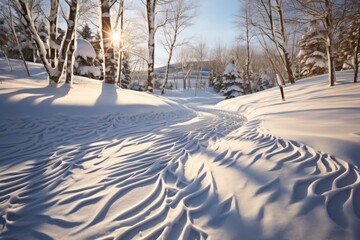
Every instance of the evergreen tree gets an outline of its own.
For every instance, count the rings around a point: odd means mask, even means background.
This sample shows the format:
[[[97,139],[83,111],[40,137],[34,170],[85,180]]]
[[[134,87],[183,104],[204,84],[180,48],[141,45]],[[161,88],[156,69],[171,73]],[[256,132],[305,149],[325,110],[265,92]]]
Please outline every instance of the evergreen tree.
[[[94,60],[96,57],[96,53],[91,43],[86,40],[82,39],[77,39],[76,50],[74,54],[75,60],[75,69],[74,73],[77,75],[83,76],[96,79],[100,79],[101,75],[101,69],[94,65]]]
[[[274,87],[275,83],[274,79],[273,79],[265,72],[263,72],[259,78],[258,87],[258,91],[261,91]]]
[[[88,24],[86,22],[85,24],[81,30],[79,31],[78,32],[78,33],[81,37],[82,38],[86,40],[91,40],[92,38],[92,32]]]
[[[243,95],[245,94],[245,90],[248,86],[247,87],[246,81],[240,78],[240,74],[238,70],[234,60],[230,60],[232,61],[226,66],[223,76],[224,75],[223,87],[221,91],[226,97],[227,98],[231,98]]]
[[[213,86],[213,87],[216,92],[220,92],[223,87],[223,79],[222,75],[217,73],[213,73],[212,78],[213,84],[212,82]]]
[[[358,33],[358,29],[360,25],[360,19],[356,19],[351,22],[351,23],[350,27],[344,28],[342,28],[342,30],[340,34],[340,40],[339,42],[338,51],[336,52],[337,58],[342,69],[354,69],[354,65],[355,51],[357,44]]]
[[[306,31],[302,38],[299,42],[300,50],[297,56],[300,68],[300,74],[307,77],[316,75],[323,74],[327,71],[326,42],[325,41],[325,31],[322,29],[320,27],[316,21],[312,21]]]

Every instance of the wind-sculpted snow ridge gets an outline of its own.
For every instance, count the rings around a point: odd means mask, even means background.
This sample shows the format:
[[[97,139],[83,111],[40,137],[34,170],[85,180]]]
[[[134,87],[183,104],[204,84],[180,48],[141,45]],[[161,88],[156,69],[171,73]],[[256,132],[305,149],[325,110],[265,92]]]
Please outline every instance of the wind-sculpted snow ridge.
[[[119,115],[111,115],[101,118],[80,119],[76,118],[70,119],[59,116],[55,119],[34,121],[26,119],[14,120],[11,128],[5,123],[0,126],[2,139],[8,139],[0,144],[1,171],[0,176],[3,180],[0,184],[1,236],[5,238],[62,238],[66,236],[78,238],[97,238],[103,235],[121,239],[129,239],[142,236],[152,238],[163,237],[168,238],[177,237],[185,239],[190,238],[207,238],[207,234],[194,223],[197,214],[205,214],[211,205],[218,205],[219,201],[216,195],[216,188],[209,170],[204,162],[192,177],[186,175],[185,166],[190,157],[209,145],[209,140],[215,141],[241,125],[238,115],[225,113],[204,118],[200,117],[194,122],[190,124],[166,126],[193,116],[192,112],[168,113],[168,115],[123,117]],[[145,195],[129,203],[127,208],[122,206],[122,199],[130,195],[132,190],[145,188]],[[136,130],[139,121],[150,123]],[[12,141],[11,137],[22,140],[17,142]]]
[[[250,121],[235,113],[212,109],[199,108],[192,112],[182,112],[165,114],[141,115],[130,117],[114,114],[103,117],[74,118],[70,119],[61,116],[57,118],[37,121],[22,119],[13,121],[11,129],[8,123],[0,124],[0,180],[0,238],[9,239],[168,239],[360,239],[360,230],[355,226],[360,226],[360,176],[358,168],[341,160],[296,142],[276,137],[261,127],[261,121]]]
[[[248,121],[244,126],[226,137],[226,141],[230,144],[240,144],[242,151],[235,150],[231,151],[227,150],[215,160],[221,165],[229,165],[241,170],[243,180],[240,197],[246,199],[239,204],[240,213],[252,208],[253,217],[248,218],[263,226],[258,228],[260,234],[253,238],[254,233],[243,232],[244,239],[359,239],[360,235],[360,182],[360,172],[358,167],[302,144],[297,142],[276,137],[261,127],[261,120]],[[238,182],[242,182],[242,178],[237,178]]]

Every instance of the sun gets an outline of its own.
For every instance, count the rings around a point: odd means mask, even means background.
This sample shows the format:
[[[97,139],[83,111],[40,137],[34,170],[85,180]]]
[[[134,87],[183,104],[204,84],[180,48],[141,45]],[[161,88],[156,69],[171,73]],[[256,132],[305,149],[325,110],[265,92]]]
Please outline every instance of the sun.
[[[120,36],[119,32],[113,32],[112,35],[112,39],[113,43],[118,44],[120,40]]]

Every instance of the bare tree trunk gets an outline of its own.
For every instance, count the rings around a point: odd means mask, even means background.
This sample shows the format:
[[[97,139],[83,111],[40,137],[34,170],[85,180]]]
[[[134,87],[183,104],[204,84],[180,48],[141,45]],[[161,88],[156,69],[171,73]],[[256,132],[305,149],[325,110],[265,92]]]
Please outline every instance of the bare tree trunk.
[[[61,76],[64,69],[65,63],[66,60],[68,66],[71,65],[69,69],[67,69],[66,79],[66,83],[70,83],[72,79],[72,65],[73,60],[72,56],[75,49],[74,50],[75,38],[75,32],[77,19],[78,9],[79,5],[78,0],[73,0],[69,2],[71,3],[70,8],[68,20],[68,26],[67,30],[65,34],[65,39],[63,45],[63,46],[58,57],[58,69],[57,74],[59,75],[55,75],[56,79],[56,82],[59,82]],[[67,72],[70,71],[70,73]]]
[[[58,15],[59,9],[60,3],[59,5],[59,0],[51,0],[50,13],[49,17],[48,18],[50,28],[49,45],[50,58],[51,66],[55,69],[58,52],[57,40],[58,30]]]
[[[36,48],[32,35],[31,37],[31,43],[33,44],[32,53],[33,62],[36,63]]]
[[[271,0],[259,0],[259,2],[264,9],[263,18],[264,21],[269,22],[268,25],[270,26],[262,26],[259,24],[254,23],[254,25],[258,27],[262,33],[268,37],[275,45],[278,52],[281,57],[281,59],[287,73],[289,83],[295,83],[295,79],[293,75],[292,66],[289,56],[289,54],[286,49],[287,36],[285,30],[285,23],[282,4],[282,0],[276,0],[276,6],[274,6]],[[274,17],[273,11],[276,11],[278,18]],[[279,29],[276,29],[278,25]]]
[[[120,5],[120,28],[119,51],[118,68],[118,72],[117,77],[118,75],[117,83],[118,81],[118,86],[121,87],[122,64],[123,56],[123,43],[122,45],[123,30],[124,12],[124,0],[121,0]]]
[[[73,71],[73,54],[75,50],[75,36],[71,41],[69,50],[67,54],[67,59],[66,74],[66,78],[65,82],[66,84],[70,84],[72,83]]]
[[[163,95],[165,90],[164,90],[166,85],[168,81],[169,74],[170,68],[170,63],[172,58],[173,52],[175,45],[177,37],[177,33],[175,33],[174,36],[173,40],[169,48],[169,54],[167,62],[166,69],[165,78],[163,86],[162,85],[161,95]]]
[[[148,35],[148,60],[147,81],[147,91],[152,92],[153,92],[153,88],[154,68],[154,63],[155,43],[155,14],[156,0],[148,0],[146,1],[147,13]]]
[[[187,81],[186,76],[183,76],[183,89],[185,90],[187,86],[186,85],[186,79]]]
[[[170,50],[168,59],[166,67],[165,78],[161,91],[161,95],[163,95],[165,91],[165,87],[167,83],[168,79],[170,66],[170,62],[172,57],[172,47],[171,50]]]
[[[332,5],[331,0],[325,0],[325,6],[326,12],[325,16],[326,32],[327,37],[326,46],[327,52],[328,62],[329,80],[330,86],[334,86],[336,81],[335,70],[334,62],[333,41],[334,30],[332,12]]]
[[[354,71],[355,69],[354,78],[354,83],[358,82],[357,81],[359,68],[359,59],[358,55],[360,54],[360,25],[358,25],[357,39],[356,48],[355,46],[354,66]]]
[[[284,45],[287,41],[287,39],[285,31],[285,22],[284,17],[282,4],[282,0],[276,0],[277,4],[277,10],[279,18],[280,25],[280,29],[282,38]],[[288,80],[291,84],[295,83],[295,79],[293,74],[291,61],[289,57],[289,54],[285,47],[286,46],[281,45],[281,48],[284,56],[285,65],[288,76]]]
[[[289,54],[285,49],[284,54],[284,55],[286,70],[288,77],[288,81],[292,84],[296,83],[295,82],[294,74],[293,74],[291,61],[289,57]]]
[[[112,40],[112,31],[110,13],[110,4],[109,0],[102,0],[104,1],[100,1],[101,7],[101,24],[102,42],[104,53],[104,71],[105,83],[114,84],[115,84],[115,61],[114,50]]]
[[[5,58],[10,69],[10,71],[13,71],[13,69],[11,65],[7,56],[7,51],[3,51],[5,52]]]
[[[191,65],[189,69],[187,72],[183,77],[184,90],[188,87],[187,84],[188,77],[192,70],[192,69]],[[184,68],[183,72],[185,70]],[[189,85],[190,87],[190,84]]]
[[[23,54],[22,47],[19,42],[15,29],[13,23],[12,11],[10,7],[10,0],[8,0],[9,11],[10,23],[10,27],[13,35],[18,46],[20,55],[23,62],[23,64],[28,76],[30,76],[30,73],[25,59]]]
[[[246,76],[249,86],[248,92],[251,93],[252,91],[250,79],[250,45],[249,28],[249,0],[247,0],[245,4],[246,4],[245,9],[245,14],[246,36]]]

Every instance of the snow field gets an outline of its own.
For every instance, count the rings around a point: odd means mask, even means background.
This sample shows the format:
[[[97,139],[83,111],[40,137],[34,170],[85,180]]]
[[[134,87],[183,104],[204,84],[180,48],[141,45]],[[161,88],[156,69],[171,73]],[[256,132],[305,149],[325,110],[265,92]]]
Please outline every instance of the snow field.
[[[29,80],[20,75],[20,71],[11,73],[1,69],[3,81],[0,93],[0,108],[7,116],[1,115],[0,135],[0,237],[6,239],[48,239],[275,239],[360,239],[360,172],[358,167],[357,148],[360,91],[357,84],[349,84],[350,72],[338,73],[339,85],[329,89],[325,76],[304,80],[285,88],[287,101],[283,103],[277,88],[225,101],[209,92],[199,91],[197,97],[193,97],[193,92],[167,91],[168,97],[159,97],[148,94],[121,90],[84,78],[76,78],[76,83],[69,89],[55,89],[39,79],[41,75]],[[345,148],[344,139],[350,144],[351,154],[341,155]]]

